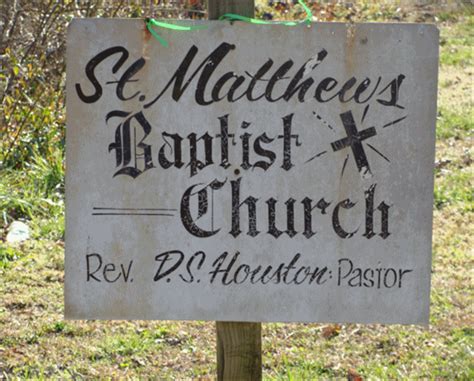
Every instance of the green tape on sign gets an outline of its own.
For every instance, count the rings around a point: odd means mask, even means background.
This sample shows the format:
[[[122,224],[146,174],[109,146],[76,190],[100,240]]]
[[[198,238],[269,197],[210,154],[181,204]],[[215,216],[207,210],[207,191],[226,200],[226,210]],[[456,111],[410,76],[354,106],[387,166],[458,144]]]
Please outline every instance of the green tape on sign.
[[[168,23],[156,20],[152,18],[149,18],[145,20],[147,28],[149,31],[163,46],[168,47],[169,43],[154,30],[152,26],[159,27],[169,29],[177,31],[193,31],[198,30],[207,29],[207,26],[203,25],[195,26],[185,26]]]
[[[144,21],[146,22],[146,27],[156,40],[160,42],[163,46],[168,47],[169,43],[154,30],[153,27],[159,27],[179,31],[190,31],[206,29],[208,27],[203,25],[195,26],[183,26],[156,20],[152,18],[148,18]],[[295,26],[300,24],[300,22],[290,21],[266,21],[231,13],[226,13],[219,18],[219,20],[234,21],[241,21],[253,24],[266,25],[278,25]],[[306,12],[307,16],[304,22],[308,25],[312,22],[312,13],[310,8],[302,0],[298,0],[298,4],[300,4]]]
[[[218,20],[233,21],[241,21],[253,24],[268,25],[273,25],[277,24],[289,26],[295,26],[299,24],[298,22],[289,21],[275,22],[256,19],[235,14],[227,13],[218,18],[220,19]]]

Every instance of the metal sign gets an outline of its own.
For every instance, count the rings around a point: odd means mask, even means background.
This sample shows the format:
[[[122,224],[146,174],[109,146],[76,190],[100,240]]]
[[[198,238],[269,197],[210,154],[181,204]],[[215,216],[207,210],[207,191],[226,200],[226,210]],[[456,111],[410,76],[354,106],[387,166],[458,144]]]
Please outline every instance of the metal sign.
[[[185,33],[161,28],[158,32],[171,46],[162,46],[147,30],[142,20],[88,20],[74,20],[69,27],[67,64],[66,317],[96,319],[197,319],[202,320],[427,323],[429,314],[433,180],[438,52],[438,31],[433,26],[409,24],[359,24],[320,23],[293,27],[205,21],[206,29]]]

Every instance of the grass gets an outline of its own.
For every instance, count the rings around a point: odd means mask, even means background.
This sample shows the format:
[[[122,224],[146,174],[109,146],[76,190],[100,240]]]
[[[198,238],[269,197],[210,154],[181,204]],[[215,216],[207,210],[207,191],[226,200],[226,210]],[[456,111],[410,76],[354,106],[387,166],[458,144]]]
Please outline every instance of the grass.
[[[430,327],[344,324],[263,324],[263,358],[264,378],[268,380],[299,380],[337,378],[400,379],[474,379],[473,256],[473,227],[472,76],[473,16],[467,11],[463,14],[445,12],[438,17],[442,36],[439,96],[433,238],[433,259]],[[63,321],[64,242],[62,151],[52,151],[47,160],[35,155],[23,171],[3,170],[0,179],[0,208],[7,223],[19,218],[26,220],[32,229],[33,239],[11,246],[0,240],[0,379],[79,379],[86,378],[157,379],[213,378],[216,372],[214,324],[209,322],[85,321]],[[401,12],[391,9],[379,11],[374,17],[390,17]]]
[[[442,140],[452,138],[457,139],[461,139],[472,134],[474,125],[474,110],[471,108],[466,110],[461,115],[458,111],[454,111],[444,107],[440,107],[438,111],[437,138]]]
[[[442,34],[440,43],[442,47],[440,58],[440,63],[443,65],[448,65],[464,67],[472,66],[473,62],[473,56],[472,41],[474,34],[474,20],[472,15],[461,25],[455,22],[451,24],[454,25],[445,29]]]
[[[463,213],[468,212],[474,212],[474,190],[472,180],[473,175],[469,168],[440,175],[438,177],[438,183],[434,195],[436,208],[441,208],[446,205],[450,204],[454,204],[458,205],[459,211]]]

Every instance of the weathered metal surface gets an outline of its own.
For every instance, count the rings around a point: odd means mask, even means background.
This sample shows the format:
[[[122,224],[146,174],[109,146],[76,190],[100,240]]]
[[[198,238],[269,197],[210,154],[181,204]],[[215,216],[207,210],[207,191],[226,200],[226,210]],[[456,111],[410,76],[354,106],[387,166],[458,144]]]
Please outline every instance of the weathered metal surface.
[[[433,26],[408,24],[317,24],[292,27],[206,21],[207,29],[190,32],[157,30],[171,45],[164,48],[148,33],[142,20],[95,20],[72,21],[68,35],[67,97],[66,262],[66,316],[70,318],[117,319],[195,319],[229,321],[291,321],[427,323],[429,314],[433,176],[438,52],[438,31]]]

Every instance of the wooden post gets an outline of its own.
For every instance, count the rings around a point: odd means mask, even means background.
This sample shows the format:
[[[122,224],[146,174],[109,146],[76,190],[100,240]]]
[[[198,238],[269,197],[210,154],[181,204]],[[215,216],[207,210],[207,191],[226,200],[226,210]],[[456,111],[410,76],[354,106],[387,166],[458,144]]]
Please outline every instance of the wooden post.
[[[208,17],[210,20],[217,19],[222,15],[226,13],[233,13],[248,17],[254,17],[255,4],[255,0],[208,0]]]
[[[261,323],[229,322],[216,322],[217,342],[217,372],[219,381],[245,381],[262,380],[261,340]]]
[[[219,381],[254,381],[252,380],[260,381],[262,377],[261,334],[261,323],[229,322],[216,322],[217,348],[217,373]],[[208,15],[209,19],[218,19],[223,13],[234,13],[249,17],[254,17],[254,13],[255,5],[254,0],[208,0]]]

